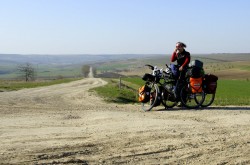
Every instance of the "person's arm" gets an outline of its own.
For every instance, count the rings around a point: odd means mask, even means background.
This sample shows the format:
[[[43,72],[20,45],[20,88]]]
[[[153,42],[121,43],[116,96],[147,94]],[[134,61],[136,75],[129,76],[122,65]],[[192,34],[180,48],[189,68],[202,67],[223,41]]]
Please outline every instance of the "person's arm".
[[[182,68],[183,67],[187,66],[190,62],[190,55],[189,51],[186,55],[186,57],[184,63],[182,64]]]
[[[171,58],[171,62],[173,62],[177,60],[177,53],[174,51]]]
[[[187,66],[189,64],[190,60],[190,56],[187,56],[182,66],[183,67]]]

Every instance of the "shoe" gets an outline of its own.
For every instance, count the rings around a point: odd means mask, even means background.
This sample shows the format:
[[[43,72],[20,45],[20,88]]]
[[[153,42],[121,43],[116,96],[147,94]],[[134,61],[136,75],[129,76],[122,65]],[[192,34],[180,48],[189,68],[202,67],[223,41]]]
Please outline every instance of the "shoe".
[[[177,107],[183,107],[183,105],[180,101],[177,105]]]

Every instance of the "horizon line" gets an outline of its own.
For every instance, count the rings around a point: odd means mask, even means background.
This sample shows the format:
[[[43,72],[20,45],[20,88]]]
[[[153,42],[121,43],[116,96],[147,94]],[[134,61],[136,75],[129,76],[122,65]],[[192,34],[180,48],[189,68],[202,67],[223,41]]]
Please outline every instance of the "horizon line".
[[[60,55],[172,55],[172,53],[168,54],[164,53],[97,53],[99,54],[95,53],[75,53],[69,54],[71,53],[59,54],[61,53],[55,54],[51,54],[47,53],[49,54],[36,53],[32,53],[28,54],[30,53],[25,54],[21,53],[20,54],[18,53],[0,53],[0,55],[49,55],[53,56]],[[223,54],[250,54],[250,53],[191,53],[191,55],[202,55]]]

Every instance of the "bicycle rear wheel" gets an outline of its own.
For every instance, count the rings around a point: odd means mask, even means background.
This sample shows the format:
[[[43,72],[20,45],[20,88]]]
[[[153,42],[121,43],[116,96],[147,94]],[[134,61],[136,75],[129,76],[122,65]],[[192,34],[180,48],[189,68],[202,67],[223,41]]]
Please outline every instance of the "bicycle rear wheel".
[[[211,94],[209,94],[205,93],[205,97],[203,103],[201,105],[202,107],[206,107],[210,106],[213,102],[215,98],[215,93]]]
[[[156,103],[157,102],[157,98],[161,96],[158,96],[159,92],[159,88],[157,84],[153,83],[149,82],[151,83],[148,83],[148,86],[151,88],[150,93],[150,101],[146,103],[142,103],[142,110],[147,111],[153,110],[152,109]]]
[[[193,109],[198,108],[203,102],[205,97],[204,96],[204,91],[197,93],[192,93],[191,87],[188,84],[184,86],[183,87],[180,92],[180,100],[183,105],[188,108]]]

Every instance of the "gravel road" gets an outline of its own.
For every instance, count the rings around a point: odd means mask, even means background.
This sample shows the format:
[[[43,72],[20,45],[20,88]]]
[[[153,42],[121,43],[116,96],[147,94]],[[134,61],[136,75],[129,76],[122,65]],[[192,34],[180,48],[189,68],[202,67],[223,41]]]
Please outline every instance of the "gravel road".
[[[139,104],[132,105],[112,104],[105,103],[99,96],[87,91],[91,88],[107,84],[102,79],[94,78],[87,78],[75,82],[30,89],[25,89],[17,91],[0,93],[0,140],[1,144],[0,149],[0,164],[218,164],[222,165],[227,164],[250,164],[250,107],[237,107],[233,106],[223,107],[215,107],[199,110],[191,110],[176,108],[172,110],[165,110],[161,107],[157,107],[149,112],[143,112],[140,108]]]

